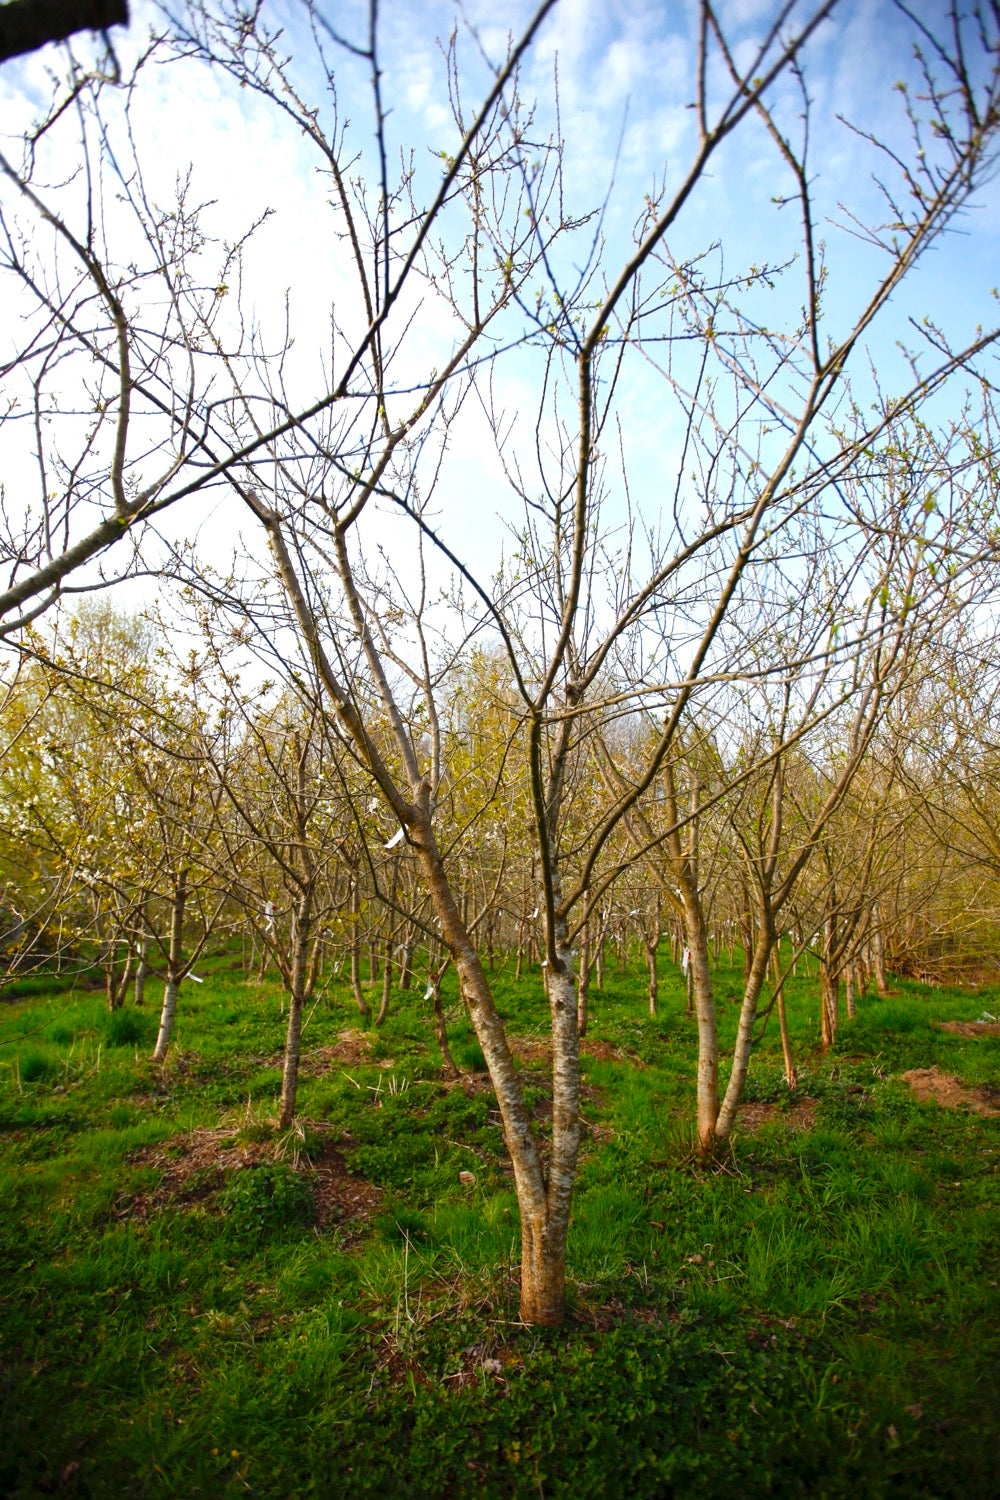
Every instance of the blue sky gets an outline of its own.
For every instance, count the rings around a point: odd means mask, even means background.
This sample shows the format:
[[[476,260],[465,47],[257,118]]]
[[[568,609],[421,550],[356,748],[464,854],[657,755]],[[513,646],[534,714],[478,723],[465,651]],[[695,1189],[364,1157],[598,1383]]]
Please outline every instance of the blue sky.
[[[305,405],[323,382],[331,306],[348,326],[358,321],[359,298],[323,183],[305,142],[248,93],[194,63],[150,68],[133,97],[133,126],[152,198],[166,203],[178,175],[191,168],[193,197],[209,202],[204,225],[220,241],[231,239],[267,209],[275,214],[247,251],[244,311],[273,345],[284,328],[286,297],[294,350],[286,363],[290,388]],[[694,150],[694,5],[563,0],[545,24],[521,71],[520,97],[536,101],[533,135],[540,143],[563,131],[566,211],[582,216],[603,206],[603,275],[610,279],[628,254],[645,195],[680,181]],[[841,203],[863,218],[879,211],[870,173],[879,166],[869,146],[837,118],[841,115],[899,147],[905,137],[896,80],[914,79],[909,22],[886,0],[849,0],[818,31],[805,55],[805,81],[812,104],[811,178],[830,271],[829,333],[839,336],[868,293],[882,256],[846,231]],[[464,107],[474,106],[504,48],[532,12],[524,3],[509,4],[498,28],[495,5],[397,4],[382,2],[380,49],[391,170],[412,157],[416,198],[430,194],[458,134],[449,109],[443,44],[456,25]],[[730,275],[793,257],[800,250],[796,204],[777,209],[773,200],[790,192],[789,177],[761,128],[752,122],[722,148],[670,237],[682,258],[722,242],[714,261]],[[862,395],[870,361],[891,390],[906,377],[895,344],[907,334],[906,318],[930,314],[963,340],[999,315],[991,293],[1000,263],[1000,196],[994,181],[930,253],[881,318],[856,369]],[[503,535],[490,519],[496,511],[511,515],[509,490],[473,402],[455,428],[437,493],[457,550],[475,553],[484,575],[494,567]],[[634,492],[645,490],[648,516],[663,502],[663,456],[678,439],[678,410],[650,366],[636,361],[622,384],[619,438]],[[337,61],[338,114],[347,127],[345,155],[371,176],[375,162],[367,63],[330,48]],[[63,67],[60,54],[47,51],[0,72],[0,131],[17,136],[47,93],[46,72]],[[536,355],[520,353],[497,372],[496,400],[530,450],[540,376]],[[283,32],[305,95],[327,109],[301,5],[282,0],[262,10]],[[773,11],[756,0],[739,0],[719,9],[738,60],[743,58]],[[439,317],[426,305],[415,308],[406,357],[414,371],[437,358],[448,337]],[[787,318],[804,294],[799,261],[771,294],[756,294],[761,320]],[[169,522],[176,535],[203,529],[211,549],[235,535],[228,511],[219,531],[201,501]],[[366,36],[367,8],[354,2],[329,8],[339,33],[360,45]],[[158,20],[155,9],[139,3],[129,33],[115,42],[126,63]],[[774,91],[777,117],[789,131],[798,131],[802,96],[787,76]],[[592,248],[592,227],[569,240],[554,265],[568,282]],[[51,175],[68,179],[75,168],[73,131],[67,129],[54,145]],[[937,1],[914,8],[931,27],[943,22],[943,7]],[[18,315],[8,300],[0,325]]]

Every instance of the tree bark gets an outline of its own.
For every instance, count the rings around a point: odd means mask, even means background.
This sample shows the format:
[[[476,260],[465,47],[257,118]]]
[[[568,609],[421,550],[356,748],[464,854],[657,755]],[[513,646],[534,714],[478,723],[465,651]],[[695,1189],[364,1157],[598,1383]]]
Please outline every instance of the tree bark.
[[[824,1050],[833,1045],[837,1035],[839,1015],[840,977],[825,960],[821,959],[820,967],[821,987],[821,1042]]]
[[[450,959],[441,964],[432,954],[430,959],[428,973],[428,990],[432,1003],[435,1033],[442,1059],[442,1065],[445,1072],[453,1079],[460,1078],[460,1072],[450,1052],[443,1006],[440,991],[441,980]]]
[[[292,1125],[295,1113],[300,1060],[302,1019],[309,988],[309,950],[313,897],[313,888],[310,882],[300,893],[293,908],[291,939],[291,962],[289,976],[289,1007],[283,1065],[279,1112],[279,1128],[287,1129]]]
[[[141,1008],[144,1003],[145,982],[148,972],[148,961],[149,941],[148,936],[144,934],[141,941],[139,950],[138,963],[136,968],[134,984],[134,1001],[136,1006]]]
[[[646,958],[648,979],[647,988],[647,993],[650,1017],[655,1018],[657,1014],[658,991],[657,952],[658,943],[654,943],[644,937],[644,946]]]
[[[880,913],[877,908],[873,914],[872,949],[872,969],[877,991],[881,995],[886,995],[888,991],[888,979],[886,969],[884,937]]]
[[[520,1317],[528,1324],[555,1326],[563,1320],[565,1295],[565,1254],[573,1183],[580,1140],[579,1095],[579,1061],[575,987],[571,957],[562,934],[556,944],[558,967],[547,974],[552,1024],[553,1068],[552,1138],[546,1169],[543,1165],[506,1035],[483,967],[450,885],[433,833],[428,810],[429,789],[422,789],[421,805],[414,809],[410,832],[469,1014],[485,1059],[496,1095],[513,1170],[522,1228]]]
[[[787,1019],[783,985],[778,994],[777,1003],[779,1026],[782,1046],[786,1083],[790,1091],[798,1087],[797,1071],[794,1063],[787,1023]]]
[[[589,992],[591,965],[589,949],[589,913],[582,925],[580,932],[577,983],[577,1032],[580,1039],[585,1035],[589,1019]]]
[[[385,942],[382,972],[382,984],[380,1005],[375,1020],[375,1025],[378,1029],[383,1025],[389,1014],[392,991],[392,983],[394,975],[394,965],[391,935]]]
[[[152,1056],[153,1061],[161,1064],[165,1061],[172,1035],[176,1005],[180,984],[183,977],[183,931],[187,892],[187,869],[181,869],[177,875],[171,909],[171,924],[166,981],[157,1040]]]
[[[350,983],[355,1002],[362,1018],[366,1025],[371,1022],[371,1009],[363,993],[361,982],[360,899],[360,885],[356,876],[352,876],[351,885],[349,962]]]
[[[741,1006],[731,1072],[716,1124],[715,1135],[718,1140],[724,1140],[730,1136],[743,1095],[751,1055],[753,1031],[756,1020],[759,998],[767,973],[770,956],[774,941],[773,928],[761,912],[755,948],[752,957],[751,967]]]

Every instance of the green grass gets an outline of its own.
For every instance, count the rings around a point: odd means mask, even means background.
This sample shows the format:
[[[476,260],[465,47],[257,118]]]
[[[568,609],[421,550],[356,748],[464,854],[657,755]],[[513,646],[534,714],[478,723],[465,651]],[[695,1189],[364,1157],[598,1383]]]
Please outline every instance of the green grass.
[[[395,997],[387,1025],[346,1049],[359,1017],[346,991],[334,990],[313,1012],[305,1035],[299,1128],[280,1136],[273,1128],[283,1024],[278,986],[246,982],[221,959],[181,993],[175,1046],[163,1072],[148,1063],[160,993],[109,1016],[98,993],[32,990],[0,1007],[0,1493],[101,1495],[700,1496],[985,1496],[993,1492],[998,1450],[1000,1127],[997,1120],[919,1102],[898,1076],[908,1068],[937,1066],[971,1084],[1000,1084],[1000,1050],[992,1039],[955,1037],[931,1023],[1000,1011],[1000,993],[896,987],[888,998],[868,997],[829,1055],[818,1052],[816,983],[800,973],[787,998],[802,1086],[789,1098],[773,1025],[752,1062],[747,1096],[768,1117],[710,1166],[693,1153],[695,1033],[675,974],[664,964],[660,1017],[648,1019],[641,968],[608,970],[604,992],[593,991],[590,1036],[600,1055],[584,1055],[586,1137],[570,1229],[568,1322],[555,1334],[520,1327],[516,1317],[519,1244],[515,1198],[495,1106],[482,1081],[479,1048],[446,983],[453,1052],[468,1079],[446,1082],[420,990]],[[515,985],[509,966],[496,974],[497,999],[514,1038],[543,1039],[545,1007],[537,970]],[[539,1113],[549,1097],[545,1066],[525,1050],[521,1081]],[[720,998],[724,1048],[732,1043],[737,1008]],[[738,989],[738,970],[716,973],[718,995]],[[351,1052],[312,1068],[309,1058],[328,1046]]]

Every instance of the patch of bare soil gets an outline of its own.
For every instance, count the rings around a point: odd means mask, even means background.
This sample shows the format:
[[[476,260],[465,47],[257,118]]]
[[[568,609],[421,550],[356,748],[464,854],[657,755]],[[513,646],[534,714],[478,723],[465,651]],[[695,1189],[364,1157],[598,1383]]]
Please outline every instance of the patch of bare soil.
[[[992,1116],[1000,1115],[1000,1090],[986,1087],[967,1086],[957,1078],[947,1074],[935,1067],[921,1069],[912,1069],[901,1075],[921,1100],[929,1100],[948,1108],[964,1108],[980,1114]]]
[[[810,1097],[802,1097],[787,1105],[770,1102],[749,1102],[741,1105],[738,1114],[738,1127],[751,1134],[756,1133],[766,1123],[779,1122],[796,1131],[807,1131],[813,1128],[819,1101]]]
[[[1000,1022],[977,1021],[937,1021],[931,1022],[936,1028],[965,1037],[995,1036],[1000,1035]]]
[[[303,1051],[300,1066],[302,1073],[319,1074],[324,1072],[335,1062],[357,1065],[371,1062],[372,1041],[363,1031],[356,1029],[347,1029],[341,1033],[337,1042],[329,1045]]]
[[[621,1062],[627,1062],[638,1070],[645,1069],[645,1063],[634,1054],[615,1047],[607,1042],[596,1040],[584,1039],[580,1045],[581,1053],[600,1061]]]
[[[512,1037],[510,1043],[511,1049],[522,1065],[551,1064],[551,1042],[531,1037]],[[644,1068],[644,1063],[635,1055],[618,1048],[605,1041],[586,1038],[580,1042],[580,1053],[601,1061],[626,1062],[638,1069]]]
[[[316,1184],[317,1222],[321,1229],[328,1224],[339,1222],[344,1219],[365,1219],[372,1213],[383,1197],[383,1190],[350,1172],[340,1152],[330,1142],[324,1144],[322,1151],[311,1165]]]
[[[162,1170],[160,1186],[147,1193],[136,1195],[118,1205],[117,1217],[146,1219],[166,1205],[195,1203],[214,1196],[223,1185],[227,1173],[281,1160],[315,1182],[318,1228],[340,1221],[367,1217],[383,1198],[382,1189],[351,1173],[332,1138],[324,1139],[313,1159],[295,1158],[290,1154],[287,1135],[277,1140],[234,1140],[234,1126],[199,1129],[173,1139],[165,1145],[140,1149],[131,1160]],[[323,1125],[310,1125],[312,1135],[323,1135]]]

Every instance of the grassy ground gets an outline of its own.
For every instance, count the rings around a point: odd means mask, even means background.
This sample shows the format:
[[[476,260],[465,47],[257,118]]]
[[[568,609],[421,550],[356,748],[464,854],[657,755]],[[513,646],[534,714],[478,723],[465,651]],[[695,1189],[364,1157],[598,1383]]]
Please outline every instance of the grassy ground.
[[[817,986],[802,975],[789,994],[802,1087],[788,1097],[773,1025],[754,1058],[741,1130],[730,1155],[709,1169],[691,1158],[695,1037],[677,983],[666,974],[660,1018],[647,1017],[642,975],[612,972],[595,1000],[585,1059],[587,1133],[569,1247],[571,1317],[557,1334],[538,1333],[516,1321],[517,1215],[497,1117],[482,1074],[447,1086],[419,994],[402,995],[382,1032],[363,1034],[342,991],[323,997],[308,1022],[300,1129],[278,1138],[268,1125],[278,1092],[282,1021],[277,988],[247,983],[222,960],[181,994],[176,1048],[163,1075],[149,1065],[156,1005],[107,1016],[99,994],[37,992],[0,1003],[0,1493],[11,1495],[664,1496],[994,1496],[998,1480],[999,1119],[921,1100],[901,1074],[934,1067],[1000,1104],[1000,1036],[953,1034],[931,1023],[1000,1013],[1000,991],[959,992],[901,984],[884,1000],[868,998],[830,1056],[816,1052]],[[541,1110],[548,1086],[538,975],[517,984],[500,973],[497,986],[530,1092]],[[453,1015],[455,1060],[470,1070],[481,1060],[469,1028]],[[734,1027],[737,974],[716,975],[725,1026]]]

